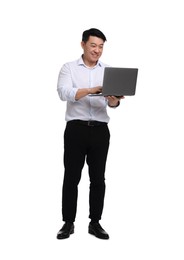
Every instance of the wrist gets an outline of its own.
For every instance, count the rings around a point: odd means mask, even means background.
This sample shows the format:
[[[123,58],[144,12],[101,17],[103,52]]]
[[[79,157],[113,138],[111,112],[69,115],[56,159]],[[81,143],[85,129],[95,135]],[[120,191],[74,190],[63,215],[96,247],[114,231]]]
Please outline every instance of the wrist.
[[[115,106],[114,103],[112,106],[108,101],[108,106],[113,108],[114,106],[114,108],[119,106],[120,105],[120,101],[118,101]]]

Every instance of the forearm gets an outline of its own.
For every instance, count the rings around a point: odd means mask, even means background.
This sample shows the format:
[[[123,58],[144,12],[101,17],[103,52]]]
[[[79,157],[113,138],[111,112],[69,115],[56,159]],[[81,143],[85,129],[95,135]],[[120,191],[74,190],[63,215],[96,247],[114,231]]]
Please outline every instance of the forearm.
[[[81,88],[83,89],[78,89],[76,93],[75,100],[79,100],[79,99],[88,95],[89,93],[90,95],[90,88]]]
[[[75,100],[79,100],[81,98],[86,96],[90,94],[94,94],[99,93],[102,91],[102,87],[100,86],[96,86],[98,87],[88,88],[84,88],[78,89],[75,96]]]

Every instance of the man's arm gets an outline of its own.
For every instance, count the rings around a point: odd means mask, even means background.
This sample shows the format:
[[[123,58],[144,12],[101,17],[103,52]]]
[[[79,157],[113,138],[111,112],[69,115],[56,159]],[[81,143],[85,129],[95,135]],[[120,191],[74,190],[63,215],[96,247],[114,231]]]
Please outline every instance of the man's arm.
[[[101,93],[102,89],[102,87],[98,86],[96,87],[90,88],[86,88],[78,89],[75,96],[75,100],[79,100],[81,98],[86,96],[90,94],[94,94]]]

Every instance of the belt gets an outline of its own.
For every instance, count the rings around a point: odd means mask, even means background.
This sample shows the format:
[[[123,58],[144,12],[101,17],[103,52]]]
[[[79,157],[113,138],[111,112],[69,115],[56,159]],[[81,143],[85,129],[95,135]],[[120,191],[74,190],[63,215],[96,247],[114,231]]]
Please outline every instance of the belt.
[[[92,127],[93,126],[103,126],[108,124],[105,122],[95,121],[91,120],[87,121],[79,120],[72,120],[67,122],[68,123],[74,123],[78,124]]]

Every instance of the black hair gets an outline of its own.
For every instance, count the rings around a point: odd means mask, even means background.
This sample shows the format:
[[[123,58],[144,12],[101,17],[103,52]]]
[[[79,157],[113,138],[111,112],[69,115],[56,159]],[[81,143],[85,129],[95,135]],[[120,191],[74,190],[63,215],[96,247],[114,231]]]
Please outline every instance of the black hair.
[[[86,30],[84,31],[82,35],[82,40],[83,42],[87,42],[90,36],[95,36],[102,39],[104,42],[107,40],[105,36],[100,30],[95,28],[90,28],[92,29]]]

